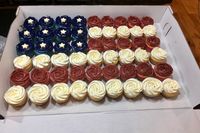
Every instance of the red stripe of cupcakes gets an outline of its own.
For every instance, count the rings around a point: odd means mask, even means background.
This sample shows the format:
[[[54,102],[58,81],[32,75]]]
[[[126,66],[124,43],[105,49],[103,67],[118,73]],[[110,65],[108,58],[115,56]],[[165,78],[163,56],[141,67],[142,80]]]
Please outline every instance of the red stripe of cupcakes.
[[[72,66],[70,72],[70,80],[73,82],[77,80],[84,80],[85,78],[85,70],[83,66]]]
[[[101,66],[95,65],[91,65],[87,67],[86,70],[86,77],[89,82],[93,81],[94,80],[101,80],[102,76],[102,71],[100,67]]]
[[[116,28],[123,25],[127,25],[127,19],[126,18],[122,16],[119,16],[115,18],[114,23],[114,24]]]
[[[103,37],[102,39],[102,43],[104,50],[104,51],[111,50],[116,50],[116,44],[115,39],[111,38],[107,38]]]
[[[141,22],[139,18],[135,16],[130,16],[129,15],[128,20],[127,26],[130,28],[131,28],[135,26],[141,26]]]
[[[159,47],[160,45],[160,39],[159,38],[155,36],[150,36],[152,37],[147,37],[146,40],[146,49],[147,51],[151,51],[154,47]]]
[[[93,16],[89,17],[87,21],[88,27],[92,27],[97,26],[98,27],[102,27],[101,20],[98,16]]]
[[[102,71],[103,75],[103,76],[106,81],[112,79],[120,77],[119,76],[119,71],[117,66],[115,65],[108,65],[104,67]]]
[[[102,50],[103,52],[103,46],[101,40],[102,39],[96,39],[90,38],[88,42],[88,46],[89,50],[97,50],[101,52]]]
[[[137,67],[136,66],[137,75],[138,79],[143,80],[148,77],[153,77],[153,72],[154,72],[152,67],[151,64],[147,63],[139,63]]]
[[[100,20],[102,21],[102,25],[105,26],[114,26],[114,22],[113,18],[112,18],[109,16],[105,16]]]
[[[131,44],[132,44],[132,48],[131,48],[134,52],[137,48],[141,47],[139,48],[146,49],[146,42],[144,37],[135,37],[134,39],[133,37]]]
[[[117,40],[117,46],[118,50],[124,49],[131,48],[131,43],[129,39],[124,38],[120,38],[118,39]]]
[[[135,78],[136,76],[136,69],[134,65],[132,64],[123,64],[122,66],[121,64],[120,71],[120,78],[124,81],[130,78]]]
[[[173,68],[171,67],[172,66],[166,63],[161,63],[156,65],[155,65],[154,69],[155,77],[163,81],[163,80],[168,78],[171,77],[171,76],[173,72]]]
[[[68,72],[66,68],[62,67],[57,67],[53,68],[53,69],[50,73],[50,79],[52,83],[52,84],[61,83],[67,83],[68,81]]]
[[[148,16],[146,16],[141,19],[142,27],[149,25],[153,25],[154,24],[154,20],[150,17]]]
[[[31,80],[34,84],[39,83],[48,85],[50,80],[49,75],[49,73],[46,69],[42,68],[34,68],[31,73],[30,78],[31,76]]]

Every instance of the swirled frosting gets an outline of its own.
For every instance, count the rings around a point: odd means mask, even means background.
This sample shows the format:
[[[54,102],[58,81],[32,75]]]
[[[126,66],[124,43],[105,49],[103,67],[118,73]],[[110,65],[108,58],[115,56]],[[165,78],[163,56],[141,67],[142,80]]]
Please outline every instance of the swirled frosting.
[[[122,94],[123,90],[123,86],[122,82],[118,79],[110,79],[110,80],[106,82],[106,89],[108,96],[110,96],[112,98],[116,98],[120,96]]]
[[[90,98],[95,101],[99,101],[103,99],[106,93],[106,91],[104,83],[101,81],[95,80],[91,82],[88,86],[88,93]]]
[[[168,78],[166,79],[162,82],[163,84],[163,94],[167,97],[174,97],[178,95],[179,93],[180,87],[179,83],[175,80]]]
[[[58,83],[54,85],[51,90],[51,95],[54,100],[58,103],[63,103],[67,101],[70,95],[70,90],[67,84],[65,83]]]
[[[102,32],[101,28],[100,28],[96,26],[89,28],[88,33],[88,35],[92,38],[101,38],[102,36]]]
[[[45,54],[41,54],[37,56],[33,59],[33,63],[34,67],[39,68],[49,68],[50,66],[50,56],[49,56]]]
[[[123,87],[124,89],[124,93],[126,97],[130,98],[134,98],[138,96],[142,91],[142,84],[139,80],[132,78],[130,79],[129,79],[125,81]]]
[[[4,95],[4,98],[7,103],[14,106],[20,106],[24,105],[25,101],[26,103],[27,96],[26,92],[24,88],[24,87],[17,85],[18,86],[13,86],[6,91]]]
[[[41,105],[45,104],[48,100],[50,96],[50,92],[48,86],[44,84],[35,84],[29,89],[28,94],[28,96],[32,103],[36,104],[37,105]]]
[[[114,27],[104,26],[102,30],[102,33],[104,37],[109,38],[115,38],[115,37],[117,33],[115,28]]]
[[[75,52],[77,53],[72,53],[69,58],[71,64],[77,66],[81,66],[86,64],[87,62],[87,58],[86,54],[85,54],[81,52]]]
[[[13,62],[15,68],[23,69],[28,70],[30,70],[32,66],[32,62],[30,57],[25,55],[21,55],[21,56],[16,57]]]
[[[162,63],[166,62],[167,56],[167,52],[161,48],[157,47],[153,48],[153,50],[151,52],[151,59],[157,62]]]
[[[108,64],[117,64],[118,62],[118,52],[117,52],[113,50],[108,50],[104,52],[103,57],[105,63]]]
[[[134,53],[132,50],[128,49],[122,49],[121,51],[120,49],[119,55],[119,59],[121,63],[125,64],[129,64],[133,62],[135,58]]]
[[[145,79],[145,81],[144,79],[142,83],[143,85],[143,91],[144,95],[148,96],[149,97],[155,97],[159,95],[160,95],[160,94],[163,90],[163,86],[161,81],[157,79],[152,77],[149,77]]]
[[[149,58],[150,54],[145,50],[140,48],[137,48],[135,51],[135,58],[137,62],[148,62],[149,60]]]
[[[87,54],[87,59],[89,64],[98,64],[102,63],[103,58],[101,53],[97,50],[90,50]]]
[[[85,97],[87,93],[87,88],[86,90],[87,84],[87,83],[81,80],[76,80],[78,81],[73,82],[71,86],[70,87],[70,92],[72,97],[77,100],[83,100]]]
[[[120,38],[129,38],[130,35],[130,31],[128,27],[126,26],[119,26],[117,29],[117,36]]]
[[[135,37],[139,37],[143,36],[143,28],[142,30],[140,26],[135,26],[131,28],[130,29],[131,36]]]
[[[59,54],[55,54],[51,57],[51,61],[54,66],[67,66],[68,62],[69,64],[69,59],[67,55],[63,53],[57,53]]]
[[[145,35],[146,36],[155,36],[156,34],[156,27],[153,25],[148,25],[143,28],[143,32]]]

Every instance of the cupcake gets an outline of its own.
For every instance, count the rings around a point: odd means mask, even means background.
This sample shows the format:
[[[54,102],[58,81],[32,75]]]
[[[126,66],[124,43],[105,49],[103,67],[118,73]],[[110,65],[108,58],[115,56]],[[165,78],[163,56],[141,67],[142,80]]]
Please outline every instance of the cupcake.
[[[54,29],[55,24],[54,23],[54,19],[49,16],[43,16],[43,17],[39,19],[39,25],[43,28],[47,28]]]
[[[114,19],[114,24],[116,28],[123,25],[127,25],[127,19],[126,18],[122,16],[119,16]]]
[[[117,39],[117,48],[118,50],[125,49],[130,49],[132,45],[131,44],[130,40],[126,38],[121,38]]]
[[[128,19],[127,25],[130,29],[131,28],[135,26],[139,26],[140,27],[141,26],[141,22],[139,18],[135,16],[129,16]]]
[[[86,27],[87,20],[86,19],[84,16],[78,16],[80,15],[77,16],[72,19],[72,23],[73,27]]]
[[[56,23],[58,27],[71,27],[71,25],[72,21],[70,17],[66,15],[62,15],[64,16],[57,16],[56,19]]]
[[[65,28],[63,27],[59,28],[55,31],[56,40],[59,41],[65,41],[70,42],[71,40],[71,31],[70,27]]]
[[[144,27],[143,28],[143,32],[146,37],[153,36],[157,35],[156,34],[156,27],[153,25],[148,25]]]
[[[53,51],[53,44],[51,42],[47,41],[40,41],[36,42],[36,43],[34,47],[35,56],[36,55],[44,54],[51,55],[52,55]]]
[[[67,83],[68,81],[68,72],[66,68],[62,67],[56,67],[52,69],[50,73],[50,80],[52,84],[61,83]]]
[[[101,80],[102,76],[102,71],[100,66],[95,65],[91,65],[86,68],[86,72],[85,72],[87,80],[90,82],[94,80]]]
[[[59,54],[54,54],[51,58],[51,62],[53,65],[53,66],[57,67],[58,66],[63,67],[67,67],[69,63],[69,58],[66,54],[62,53],[57,53]]]
[[[132,38],[138,37],[142,37],[143,35],[143,28],[142,30],[140,26],[132,26],[134,27],[130,28],[130,33]]]
[[[121,64],[131,64],[134,60],[135,59],[134,52],[130,49],[123,49],[119,51],[119,60]]]
[[[34,49],[34,46],[31,42],[27,41],[23,41],[19,43],[16,45],[17,56],[18,54],[18,56],[22,55],[26,55],[30,57],[33,57],[34,55],[34,51],[33,53]]]
[[[117,29],[117,36],[120,38],[129,38],[130,34],[130,31],[128,27],[123,25],[124,26],[119,26]]]
[[[98,27],[102,27],[101,20],[98,16],[90,16],[87,21],[88,27],[92,27],[97,26]]]
[[[170,98],[177,97],[179,94],[180,87],[179,83],[175,80],[168,78],[166,79],[162,82],[163,86],[163,92],[162,93],[165,97]]]
[[[70,90],[67,84],[65,83],[58,83],[54,85],[51,89],[51,96],[54,101],[59,104],[61,104],[67,102],[67,101],[69,98],[70,94]]]
[[[163,90],[163,86],[161,81],[157,79],[152,77],[149,77],[145,79],[145,81],[144,79],[142,83],[143,85],[142,84],[143,90],[143,94],[148,97],[153,97],[151,98],[159,96],[162,92]]]
[[[142,27],[149,25],[153,25],[154,24],[154,20],[150,17],[148,16],[146,16],[141,19]]]
[[[52,42],[54,39],[54,35],[53,30],[52,30],[48,28],[42,28],[41,30],[37,32],[37,40],[40,41],[47,41]]]
[[[48,102],[50,95],[50,91],[47,85],[43,84],[34,84],[28,91],[28,96],[31,102],[36,105],[40,106],[46,104]]]
[[[74,66],[85,66],[85,65],[87,62],[87,58],[86,54],[85,54],[81,52],[76,52],[78,53],[72,53],[69,58],[70,64]]]
[[[163,80],[171,77],[173,72],[173,68],[171,67],[172,66],[166,63],[161,63],[156,65],[155,64],[154,71],[155,77],[163,81]]]
[[[147,37],[146,40],[146,47],[147,51],[151,51],[154,47],[159,47],[160,45],[160,39],[158,37],[154,36],[150,37]]]
[[[86,41],[80,40],[75,40],[77,41],[72,41],[71,45],[74,51],[77,52],[86,52],[88,50],[88,46]]]
[[[117,48],[116,49],[116,44],[115,39],[111,38],[107,38],[103,37],[101,42],[102,42],[103,47],[104,51],[111,50],[116,50]]]
[[[101,52],[104,50],[103,47],[101,39],[96,39],[90,38],[88,41],[88,46],[89,50],[97,50]]]
[[[123,64],[125,65],[121,65],[120,70],[120,79],[124,81],[130,78],[135,78],[137,76],[137,72],[135,66],[132,64]]]
[[[38,28],[38,22],[36,18],[32,17],[27,17],[29,18],[26,18],[23,24],[23,26],[25,29],[32,30],[37,30]]]
[[[122,95],[123,91],[123,86],[122,82],[118,79],[110,79],[110,80],[106,82],[106,89],[107,93],[110,98],[115,98],[113,99],[120,97]]]
[[[35,34],[33,34],[35,33],[29,30],[25,29],[26,30],[19,31],[19,40],[22,41],[34,41]]]
[[[13,85],[19,85],[25,88],[26,88],[31,85],[31,81],[29,77],[29,72],[25,71],[27,70],[19,69],[14,70],[11,74],[10,79],[10,83]]]
[[[102,81],[95,80],[93,81],[88,85],[88,89],[86,90],[88,90],[88,94],[90,98],[91,100],[92,98],[92,100],[97,102],[101,100],[105,97],[106,93],[105,85],[104,84]]]
[[[164,63],[166,62],[167,58],[167,53],[164,49],[157,47],[153,48],[153,50],[151,52],[150,59],[151,63],[155,64]]]
[[[87,29],[82,27],[73,27],[72,32],[72,37],[74,40],[78,40],[76,39],[81,40],[79,39],[86,41],[87,41]]]
[[[138,80],[134,78],[129,78],[131,79],[126,80],[123,85],[124,91],[125,96],[128,98],[131,98],[129,99],[135,98],[142,92],[143,88],[142,87],[142,83]]]
[[[82,100],[86,97],[87,93],[87,83],[81,80],[76,80],[78,81],[73,82],[70,87],[70,92],[72,97],[77,100]]]
[[[49,56],[45,54],[41,54],[33,58],[33,66],[36,68],[42,68],[49,69],[51,67],[51,63],[50,60],[51,62],[50,56]]]
[[[109,65],[105,66],[102,70],[102,72],[104,80],[107,80],[105,81],[112,79],[118,78],[120,75],[118,68],[116,65]]]
[[[116,29],[113,27],[108,26],[104,26],[102,30],[102,33],[105,38],[115,38],[117,33]]]
[[[96,26],[94,27],[89,28],[88,33],[89,37],[91,38],[98,39],[96,38],[101,38],[102,36],[102,32],[101,28],[100,28]]]
[[[83,66],[72,66],[70,70],[70,80],[73,82],[79,80],[84,80],[85,78],[85,70]]]
[[[54,53],[64,53],[68,55],[70,55],[72,51],[72,47],[71,46],[68,42],[64,41],[59,41],[58,43],[57,41],[53,47],[54,47]]]
[[[111,64],[116,65],[118,62],[118,52],[117,52],[113,50],[107,50],[109,51],[105,51],[103,54],[104,63],[107,64]]]
[[[31,78],[32,83],[37,84],[37,83],[44,84],[48,85],[50,81],[50,76],[48,75],[50,75],[48,71],[46,69],[42,68],[37,68],[36,70],[36,68],[32,70],[30,76],[30,80]]]
[[[21,56],[16,57],[13,62],[15,68],[18,69],[23,69],[27,71],[30,71],[32,68],[32,61],[30,57],[25,55],[21,55]]]
[[[144,37],[134,37],[136,38],[132,38],[131,44],[132,44],[131,48],[134,52],[137,48],[146,49],[146,41]]]
[[[7,103],[12,106],[15,107],[20,107],[24,105],[27,101],[27,94],[24,87],[17,85],[18,86],[13,86],[8,89],[5,93],[4,95],[4,99],[6,102]]]
[[[137,63],[149,62],[147,61],[149,61],[150,53],[149,54],[146,50],[139,48],[138,47],[135,51],[135,59]]]
[[[97,50],[90,50],[87,54],[87,60],[89,64],[96,65],[100,65],[102,63],[103,59],[103,57],[101,53]]]
[[[151,64],[147,63],[139,63],[137,67],[136,66],[137,76],[139,80],[143,80],[148,77],[153,77],[153,72],[154,72],[152,67]]]
[[[103,16],[101,20],[102,24],[102,26],[114,26],[114,22],[113,18],[112,18],[109,16]]]

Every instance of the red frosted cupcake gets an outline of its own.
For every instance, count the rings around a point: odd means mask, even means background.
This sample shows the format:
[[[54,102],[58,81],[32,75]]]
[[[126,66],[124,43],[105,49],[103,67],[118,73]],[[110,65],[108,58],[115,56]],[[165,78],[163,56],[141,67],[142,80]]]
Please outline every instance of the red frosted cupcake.
[[[102,25],[103,26],[114,26],[114,22],[113,18],[112,18],[109,16],[105,16],[101,19]]]
[[[86,70],[86,77],[89,82],[93,81],[94,80],[101,80],[102,76],[102,71],[100,67],[101,66],[95,65],[91,65],[87,67]]]
[[[66,68],[62,67],[55,67],[50,73],[50,79],[52,83],[52,84],[61,83],[67,83],[68,81],[68,72]]]
[[[84,80],[85,78],[85,70],[83,66],[72,66],[70,72],[70,80],[73,82],[77,80]]]
[[[107,81],[107,80],[114,79],[119,77],[119,71],[117,66],[115,65],[108,65],[104,67],[102,71],[104,79]]]
[[[89,51],[90,50],[97,50],[101,52],[102,50],[103,52],[103,47],[101,39],[96,39],[90,38],[88,42]]]
[[[89,17],[87,21],[88,27],[92,27],[97,26],[98,27],[102,27],[101,20],[98,16],[93,16]]]
[[[142,27],[149,25],[153,25],[154,24],[154,20],[150,17],[146,16],[141,19]]]
[[[118,50],[124,49],[131,48],[131,43],[129,39],[123,38],[119,38],[117,41],[117,46]]]
[[[171,67],[172,66],[166,63],[161,63],[157,65],[155,65],[154,70],[155,77],[163,81],[165,79],[170,78],[173,72],[173,68]]]
[[[128,19],[127,25],[130,29],[131,28],[135,26],[141,26],[141,22],[139,18],[135,16],[129,16]]]
[[[49,73],[46,69],[42,68],[36,68],[34,69],[33,69],[30,76],[31,78],[31,80],[34,84],[39,83],[48,85],[50,80],[49,75]]]
[[[120,76],[121,80],[125,81],[126,80],[130,78],[135,78],[136,76],[136,69],[134,65],[132,64],[125,64],[121,66],[120,69]]]
[[[27,88],[31,83],[31,81],[29,77],[29,72],[25,71],[27,70],[19,69],[14,70],[11,74],[10,79],[10,83],[13,85],[19,85],[25,87],[23,88]]]
[[[152,64],[146,63],[142,63],[138,64],[138,66],[136,67],[137,75],[138,79],[143,80],[148,77],[153,77],[153,69],[151,65]]]
[[[127,25],[127,19],[126,18],[122,16],[119,16],[115,18],[114,23],[114,24],[116,28],[123,25]]]
[[[111,38],[102,38],[102,43],[104,51],[109,50],[116,50],[116,46],[115,39]]]
[[[146,45],[145,38],[143,37],[135,37],[134,39],[133,37],[131,44],[132,42],[132,48],[131,48],[134,52],[137,48],[141,47],[139,48],[146,49]]]
[[[152,37],[147,37],[146,40],[146,49],[147,51],[151,51],[154,47],[159,47],[160,45],[160,39],[159,38],[155,36],[150,36]]]

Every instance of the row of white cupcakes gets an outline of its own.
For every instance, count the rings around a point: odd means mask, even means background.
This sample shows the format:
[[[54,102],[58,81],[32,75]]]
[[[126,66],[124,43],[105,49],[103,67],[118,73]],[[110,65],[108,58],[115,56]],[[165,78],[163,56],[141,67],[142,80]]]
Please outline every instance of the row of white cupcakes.
[[[162,82],[159,80],[155,78],[151,77],[147,78],[142,82],[134,78],[129,79],[127,80],[123,83],[118,79],[112,79],[108,81],[104,84],[104,82],[96,80],[93,81],[88,84],[84,81],[78,80],[72,83],[70,87],[67,84],[63,83],[58,83],[53,86],[50,91],[47,85],[41,84],[36,84],[31,87],[28,91],[28,97],[26,91],[23,87],[19,86],[13,86],[9,89],[7,91],[4,96],[5,101],[9,104],[15,107],[22,106],[26,103],[27,99],[29,98],[32,103],[36,105],[43,105],[49,101],[50,95],[54,101],[59,104],[67,102],[70,96],[70,95],[75,99],[80,101],[81,100],[86,99],[87,93],[91,100],[92,100],[97,102],[102,100],[105,96],[106,94],[111,98],[115,99],[119,97],[124,93],[124,95],[128,98],[136,98],[142,91],[145,96],[153,98],[158,96],[161,94],[166,97],[170,98],[172,97],[176,97],[179,93],[180,87],[179,83],[175,80],[171,79],[166,79]]]
[[[68,66],[66,65],[70,64],[73,66],[82,66],[87,64],[85,63],[92,64],[96,64],[94,65],[102,64],[102,63],[115,65],[119,62],[122,64],[128,64],[133,63],[134,60],[139,63],[142,62],[148,62],[149,60],[154,64],[162,63],[166,62],[167,56],[167,52],[161,48],[157,47],[155,47],[150,53],[143,49],[139,48],[137,48],[134,52],[130,49],[123,49],[118,52],[113,50],[109,50],[104,52],[103,54],[96,50],[91,50],[86,54],[81,52],[73,53],[68,57],[66,54],[62,53],[54,54],[51,58],[49,55],[43,54],[37,56],[33,58],[32,62],[31,58],[25,55],[19,56],[15,58],[13,62],[15,67],[15,68],[24,69],[30,71],[32,67],[32,63],[35,68],[50,68],[52,62],[53,66]]]
[[[140,26],[135,26],[131,28],[129,28],[126,26],[119,26],[117,29],[113,27],[105,26],[101,29],[101,28],[96,26],[89,28],[88,33],[89,37],[92,38],[101,38],[103,36],[107,38],[115,38],[117,36],[119,38],[129,38],[130,36],[133,37],[140,37],[144,35],[147,37],[151,36],[155,36],[157,32],[156,31],[156,27],[153,25],[148,25],[144,27],[143,26],[143,30]]]

